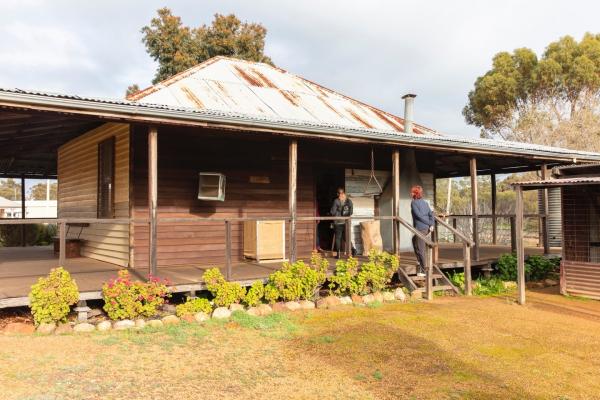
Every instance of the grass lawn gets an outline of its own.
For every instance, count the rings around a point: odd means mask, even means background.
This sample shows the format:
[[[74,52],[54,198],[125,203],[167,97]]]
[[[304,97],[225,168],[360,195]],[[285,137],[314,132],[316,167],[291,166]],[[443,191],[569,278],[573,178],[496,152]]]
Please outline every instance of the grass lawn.
[[[257,318],[237,313],[233,322],[210,322],[204,325],[184,325],[157,330],[58,336],[0,337],[0,397],[4,399],[152,399],[163,398],[190,399],[253,398],[292,399],[582,399],[600,398],[600,302],[566,298],[542,292],[528,292],[529,306],[521,307],[506,298],[441,297],[430,303],[394,304],[363,308],[347,306],[334,310],[322,310]]]

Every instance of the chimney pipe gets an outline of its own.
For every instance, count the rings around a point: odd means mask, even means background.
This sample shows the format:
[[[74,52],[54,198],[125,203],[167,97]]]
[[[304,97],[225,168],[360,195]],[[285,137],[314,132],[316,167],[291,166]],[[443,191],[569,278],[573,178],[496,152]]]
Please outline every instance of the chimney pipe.
[[[404,113],[404,129],[405,133],[412,134],[413,132],[413,109],[415,94],[408,93],[401,98],[405,100]]]

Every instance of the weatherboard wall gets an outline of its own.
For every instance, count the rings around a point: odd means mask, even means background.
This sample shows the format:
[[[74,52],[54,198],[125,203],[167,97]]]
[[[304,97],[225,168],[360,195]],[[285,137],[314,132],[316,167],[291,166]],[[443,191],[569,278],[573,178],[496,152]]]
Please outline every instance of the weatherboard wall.
[[[114,218],[129,218],[129,124],[107,123],[76,138],[61,146],[58,151],[58,218],[97,218],[98,152],[98,144],[104,140],[115,137]],[[91,224],[81,231],[80,237],[83,241],[82,256],[108,262],[126,267],[129,263],[129,224]],[[69,237],[78,237],[81,228],[72,226],[69,232]]]

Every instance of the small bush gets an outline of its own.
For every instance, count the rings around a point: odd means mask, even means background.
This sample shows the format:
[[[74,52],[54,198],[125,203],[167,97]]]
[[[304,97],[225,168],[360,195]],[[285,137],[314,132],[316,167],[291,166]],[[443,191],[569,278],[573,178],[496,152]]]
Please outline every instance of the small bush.
[[[395,271],[398,269],[399,261],[397,257],[384,252],[379,252],[373,251],[369,253],[369,261],[364,263],[359,267],[356,259],[350,258],[345,261],[341,260],[336,263],[336,270],[334,276],[330,277],[329,290],[336,295],[347,295],[357,294],[362,295],[383,290],[389,283]]]
[[[275,302],[280,299],[284,301],[306,300],[313,299],[325,280],[327,270],[329,265],[326,259],[322,258],[317,252],[312,254],[310,265],[305,264],[302,260],[292,263],[284,263],[283,267],[270,275],[267,285],[265,285],[265,299],[270,302]]]
[[[150,277],[149,282],[131,281],[129,271],[125,270],[119,270],[117,279],[112,279],[103,285],[102,290],[103,298],[105,303],[103,308],[111,319],[115,320],[124,319],[133,319],[141,316],[148,317],[155,315],[159,307],[163,305],[165,301],[170,295],[166,283],[155,277]]]
[[[542,280],[549,277],[552,273],[556,271],[560,264],[560,258],[556,257],[552,258],[548,258],[537,255],[533,255],[525,258],[525,274],[526,280]],[[515,254],[504,254],[500,256],[497,264],[498,276],[501,279],[507,281],[517,281],[517,260]]]
[[[184,303],[176,306],[176,314],[179,318],[185,315],[191,315],[195,314],[199,312],[203,312],[209,315],[212,310],[212,306],[208,300],[204,298],[196,298],[192,299],[189,299]]]
[[[251,286],[248,290],[245,296],[244,301],[249,307],[254,307],[260,304],[262,298],[264,297],[265,293],[263,282],[259,280],[253,282]]]
[[[473,294],[480,296],[491,296],[503,294],[509,291],[505,285],[503,280],[497,277],[493,277],[489,278],[480,278],[475,281],[473,287]]]
[[[464,272],[452,272],[449,274],[449,278],[452,284],[458,288],[464,291],[465,283],[465,276]]]
[[[30,306],[36,326],[42,323],[60,322],[64,322],[70,310],[70,306],[76,303],[79,299],[79,294],[77,284],[71,277],[68,271],[59,266],[58,268],[52,269],[47,277],[39,278],[37,283],[31,286],[31,290],[29,294]]]
[[[242,301],[246,294],[246,289],[238,283],[226,281],[218,268],[212,268],[205,271],[203,275],[203,279],[208,289],[214,297],[214,304],[219,307],[227,307],[234,303],[238,303]]]

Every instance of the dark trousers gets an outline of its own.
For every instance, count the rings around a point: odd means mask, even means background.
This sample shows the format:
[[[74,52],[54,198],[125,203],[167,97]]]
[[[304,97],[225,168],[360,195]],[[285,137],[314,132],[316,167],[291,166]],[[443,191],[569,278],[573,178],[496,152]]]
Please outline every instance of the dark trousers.
[[[419,266],[419,272],[425,272],[426,258],[426,245],[425,241],[420,238],[415,234],[412,239],[413,246],[414,250]],[[430,230],[426,229],[424,230],[418,230],[422,235],[427,236]]]
[[[338,255],[341,255],[342,247],[342,240],[345,239],[346,233],[346,228],[345,224],[334,224],[335,230],[335,244],[336,250],[338,253]]]

